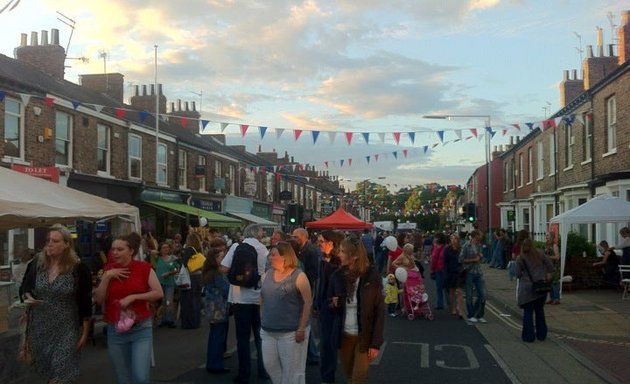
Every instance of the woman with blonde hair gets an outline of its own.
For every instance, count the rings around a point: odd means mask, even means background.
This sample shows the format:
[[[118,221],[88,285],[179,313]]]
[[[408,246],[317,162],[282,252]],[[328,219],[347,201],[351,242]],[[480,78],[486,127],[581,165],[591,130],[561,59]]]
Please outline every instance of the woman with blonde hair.
[[[538,293],[533,290],[533,282],[540,281],[551,281],[551,274],[554,270],[553,266],[548,258],[535,248],[531,239],[527,238],[523,240],[520,249],[520,254],[516,260],[515,269],[516,276],[519,280],[517,287],[517,303],[523,310],[523,315],[522,340],[526,342],[533,342],[536,338],[540,341],[545,341],[548,331],[545,319],[544,308],[546,293]]]
[[[361,240],[353,237],[348,237],[341,242],[339,256],[341,267],[331,277],[329,292],[332,304],[339,312],[342,320],[332,334],[333,342],[339,349],[339,359],[348,383],[366,383],[369,365],[378,355],[379,349],[383,342],[384,304],[381,276],[377,269],[369,265],[366,251]]]
[[[261,290],[261,335],[265,369],[274,384],[296,384],[305,383],[305,374],[308,340],[310,328],[309,320],[311,311],[312,299],[311,287],[305,273],[298,268],[298,260],[293,248],[289,243],[280,241],[270,249],[271,268],[266,274],[263,280]]]
[[[199,328],[201,323],[202,291],[202,270],[190,273],[191,284],[190,289],[185,289],[180,291],[180,316],[182,329],[195,329]],[[188,235],[183,249],[181,253],[181,260],[182,266],[187,266],[190,259],[193,255],[199,252],[203,253],[202,242],[201,236],[198,233],[191,231]]]
[[[71,234],[67,228],[61,225],[54,225],[48,231],[45,249],[28,265],[21,289],[21,299],[29,304],[26,342],[31,351],[33,366],[36,372],[47,379],[49,383],[66,383],[75,382],[79,375],[79,352],[85,345],[89,332],[92,314],[91,296],[92,290],[91,274],[87,266],[81,262],[74,250]]]

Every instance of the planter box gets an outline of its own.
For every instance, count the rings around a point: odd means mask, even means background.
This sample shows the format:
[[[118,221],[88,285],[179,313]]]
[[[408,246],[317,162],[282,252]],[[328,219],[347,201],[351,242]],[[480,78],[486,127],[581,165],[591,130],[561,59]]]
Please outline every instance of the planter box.
[[[581,256],[573,256],[567,257],[564,275],[570,275],[573,277],[573,281],[572,285],[573,289],[588,288],[600,288],[602,285],[602,276],[601,267],[593,267],[592,264],[600,259],[593,257],[585,257]]]

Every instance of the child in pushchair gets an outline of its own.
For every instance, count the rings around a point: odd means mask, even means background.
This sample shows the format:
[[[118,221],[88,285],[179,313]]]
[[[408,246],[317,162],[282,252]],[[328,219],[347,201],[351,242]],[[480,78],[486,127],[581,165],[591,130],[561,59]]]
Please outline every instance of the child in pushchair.
[[[428,320],[432,320],[433,318],[432,312],[430,306],[428,295],[426,291],[423,279],[419,271],[413,270],[409,270],[407,273],[407,278],[404,284],[404,304],[408,319],[412,320],[417,316],[423,316]]]

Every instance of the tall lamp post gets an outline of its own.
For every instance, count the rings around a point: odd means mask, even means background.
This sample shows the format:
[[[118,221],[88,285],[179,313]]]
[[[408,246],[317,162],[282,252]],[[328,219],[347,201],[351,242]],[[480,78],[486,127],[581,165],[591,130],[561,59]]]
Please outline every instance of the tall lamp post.
[[[370,220],[371,216],[367,214],[368,205],[367,202],[367,185],[370,180],[379,179],[379,180],[386,179],[386,177],[384,176],[379,176],[381,177],[372,178],[368,178],[364,180],[363,193],[364,202],[363,203],[363,221],[366,221]]]
[[[488,242],[492,240],[492,211],[491,207],[492,201],[491,194],[492,184],[491,180],[492,174],[490,167],[491,167],[491,158],[492,154],[491,149],[491,140],[492,136],[490,131],[491,127],[491,115],[461,114],[444,114],[442,115],[424,115],[423,118],[430,119],[439,119],[450,120],[456,118],[483,118],[485,123],[485,139],[486,149],[485,153],[486,159],[487,195],[486,199],[487,207]]]

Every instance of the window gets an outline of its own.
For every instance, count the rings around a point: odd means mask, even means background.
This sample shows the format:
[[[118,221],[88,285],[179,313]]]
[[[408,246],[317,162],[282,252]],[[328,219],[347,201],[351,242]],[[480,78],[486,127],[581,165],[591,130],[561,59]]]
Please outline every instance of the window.
[[[187,189],[187,155],[186,151],[180,149],[178,152],[178,184],[180,189]]]
[[[110,127],[101,124],[97,124],[97,168],[99,172],[110,173]]]
[[[128,142],[129,169],[129,177],[138,179],[142,178],[142,142],[141,137],[134,135],[130,135]]]
[[[564,129],[564,139],[565,145],[564,150],[565,164],[565,168],[571,167],[573,163],[572,157],[573,151],[573,130],[571,124],[565,124]]]
[[[555,157],[555,132],[549,136],[549,166],[550,164],[549,174],[550,176],[555,174],[556,170]]]
[[[215,172],[215,177],[220,178],[224,177],[223,175],[222,162],[218,160],[215,160],[214,170]]]
[[[541,180],[544,176],[544,151],[543,144],[542,140],[538,142],[537,143],[537,179]]]
[[[205,174],[203,175],[196,175],[199,182],[199,190],[201,191],[205,191],[206,189],[206,178]],[[205,169],[206,165],[206,160],[205,156],[201,155],[199,155],[197,164]]]
[[[156,158],[157,162],[157,173],[156,182],[159,184],[168,184],[168,164],[167,166],[168,158],[168,149],[166,144],[157,144],[157,154]]]
[[[515,169],[516,163],[515,165],[515,160],[513,157],[510,161],[510,165],[509,184],[509,188],[510,190],[514,190],[516,181]]]
[[[527,183],[529,184],[533,182],[534,164],[533,153],[533,149],[532,147],[528,147],[528,174]]]
[[[522,228],[528,231],[530,230],[530,213],[529,208],[523,208],[522,211]]]
[[[583,130],[583,136],[582,140],[583,150],[583,161],[590,161],[592,157],[591,149],[592,145],[592,133],[593,135],[592,128],[593,126],[590,115],[591,114],[585,113],[582,116],[584,121]]]
[[[524,164],[523,155],[521,152],[519,155],[518,174],[518,186],[521,187],[523,186],[524,180],[523,169],[524,171]]]
[[[236,173],[235,166],[233,165],[229,165],[229,177],[228,175],[229,181],[229,193],[236,195],[236,179],[235,175]]]
[[[55,163],[58,165],[71,166],[72,130],[72,121],[69,114],[61,112],[56,112],[55,129],[56,134],[55,141]]]
[[[9,157],[23,159],[24,157],[24,132],[23,121],[24,123],[22,104],[15,100],[9,98],[5,98],[4,134],[4,155]]]
[[[616,142],[616,100],[615,96],[611,96],[606,102],[607,134],[606,139],[607,137],[606,146],[607,152],[612,152],[616,150],[617,143]]]
[[[508,190],[509,170],[509,167],[507,163],[503,163],[505,164],[503,165],[504,171],[503,190],[505,192],[509,191]]]

